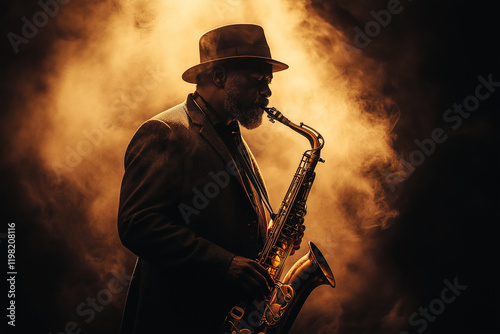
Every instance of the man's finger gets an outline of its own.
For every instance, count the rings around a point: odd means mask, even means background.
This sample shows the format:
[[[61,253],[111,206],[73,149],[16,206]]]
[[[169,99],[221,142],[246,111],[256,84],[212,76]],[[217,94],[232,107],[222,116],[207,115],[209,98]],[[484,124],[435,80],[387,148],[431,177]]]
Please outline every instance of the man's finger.
[[[274,282],[273,280],[265,268],[256,262],[254,262],[255,266],[254,267],[256,270],[256,274],[258,274],[263,280],[263,284],[266,284],[269,289],[270,292],[274,286]]]
[[[262,285],[255,277],[249,276],[247,278],[247,284],[251,289],[253,295],[259,298],[263,298],[269,293],[265,290],[264,286],[266,286],[264,280]]]
[[[274,286],[274,282],[273,280],[265,268],[255,261],[253,263],[253,267],[255,270],[255,274],[260,276],[259,277],[263,279],[263,282],[267,287],[270,292]]]

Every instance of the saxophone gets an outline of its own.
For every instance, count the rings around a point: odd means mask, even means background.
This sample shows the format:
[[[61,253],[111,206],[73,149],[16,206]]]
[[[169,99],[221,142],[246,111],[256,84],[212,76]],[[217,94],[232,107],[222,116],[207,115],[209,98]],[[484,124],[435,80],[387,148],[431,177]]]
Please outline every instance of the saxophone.
[[[298,238],[306,213],[306,201],[315,177],[314,170],[318,162],[325,162],[320,157],[320,152],[324,144],[324,139],[317,131],[302,123],[298,125],[290,121],[279,111],[275,108],[265,108],[271,123],[277,121],[287,126],[308,139],[311,145],[311,149],[305,151],[290,186],[280,207],[272,222],[266,242],[256,261],[265,268],[273,279],[275,285],[269,296],[264,300],[243,301],[229,311],[226,317],[221,333],[226,334],[281,334],[288,333],[303,304],[311,292],[317,287],[324,284],[335,287],[335,281],[331,269],[320,251],[313,243],[309,241],[309,252],[295,263],[282,280],[280,280],[286,261],[293,248],[293,242]]]

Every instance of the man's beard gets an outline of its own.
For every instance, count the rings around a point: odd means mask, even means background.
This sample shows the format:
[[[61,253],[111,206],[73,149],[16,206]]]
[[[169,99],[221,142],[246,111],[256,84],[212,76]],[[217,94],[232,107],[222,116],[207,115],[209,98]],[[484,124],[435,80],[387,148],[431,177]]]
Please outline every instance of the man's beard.
[[[228,85],[224,100],[224,104],[225,110],[235,117],[236,120],[244,127],[248,129],[254,129],[261,125],[262,121],[262,116],[264,112],[264,108],[267,104],[267,99],[261,96],[257,96],[255,101],[248,103],[243,103],[240,98],[241,94],[241,90],[237,82],[234,78],[228,82]]]

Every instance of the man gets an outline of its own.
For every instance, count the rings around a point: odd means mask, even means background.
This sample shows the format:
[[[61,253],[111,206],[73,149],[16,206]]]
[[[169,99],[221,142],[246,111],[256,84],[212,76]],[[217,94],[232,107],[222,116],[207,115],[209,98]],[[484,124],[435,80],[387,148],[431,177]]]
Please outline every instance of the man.
[[[255,260],[265,240],[269,215],[264,208],[269,206],[265,188],[256,163],[241,137],[238,123],[249,129],[259,127],[271,93],[269,86],[273,72],[288,69],[287,65],[272,59],[263,29],[256,25],[240,24],[220,27],[206,33],[199,38],[201,63],[187,70],[182,76],[185,81],[197,84],[196,91],[188,96],[185,102],[150,119],[139,128],[130,143],[125,156],[125,172],[122,184],[118,220],[119,233],[123,244],[138,257],[128,295],[122,323],[122,333],[217,333],[228,310],[243,298],[262,298],[273,287],[273,280]]]

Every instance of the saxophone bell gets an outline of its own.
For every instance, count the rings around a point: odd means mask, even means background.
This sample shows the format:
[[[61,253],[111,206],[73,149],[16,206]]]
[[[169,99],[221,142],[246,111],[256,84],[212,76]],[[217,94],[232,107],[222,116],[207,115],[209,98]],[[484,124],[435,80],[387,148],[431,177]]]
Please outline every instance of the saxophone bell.
[[[291,288],[294,296],[282,311],[280,315],[279,324],[277,327],[271,326],[265,334],[281,334],[288,333],[296,318],[302,306],[312,291],[317,287],[321,285],[327,285],[333,288],[336,286],[335,278],[325,258],[315,244],[309,241],[309,252],[299,259],[288,271],[283,280],[282,284]]]

